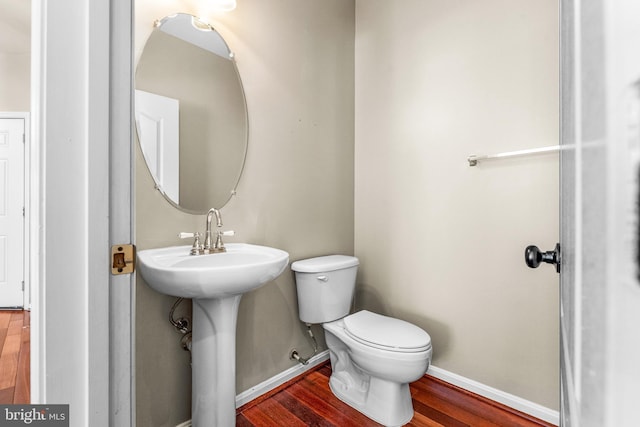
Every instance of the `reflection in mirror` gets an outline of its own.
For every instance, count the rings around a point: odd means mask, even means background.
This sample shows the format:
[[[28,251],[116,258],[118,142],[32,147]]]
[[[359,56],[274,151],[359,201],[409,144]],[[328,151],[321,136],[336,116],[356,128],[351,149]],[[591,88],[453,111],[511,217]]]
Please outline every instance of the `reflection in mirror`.
[[[190,213],[204,214],[212,207],[220,208],[225,205],[235,191],[243,167],[247,147],[248,125],[245,97],[233,55],[222,38],[211,26],[188,14],[177,14],[158,21],[145,46],[136,70],[135,116],[138,138],[145,161],[158,189],[174,205]]]

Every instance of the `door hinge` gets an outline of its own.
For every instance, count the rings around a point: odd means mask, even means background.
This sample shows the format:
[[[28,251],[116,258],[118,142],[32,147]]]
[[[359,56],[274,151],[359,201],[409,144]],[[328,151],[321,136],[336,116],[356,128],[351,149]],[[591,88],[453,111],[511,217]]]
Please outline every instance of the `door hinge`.
[[[116,275],[123,274],[129,274],[135,272],[135,259],[136,261],[135,245],[129,244],[121,244],[119,245],[113,245],[111,249],[112,267],[112,274]]]
[[[23,133],[23,142],[22,140],[23,144],[26,143],[26,135],[27,134]]]
[[[23,293],[25,289],[25,282],[23,281],[21,283]]]

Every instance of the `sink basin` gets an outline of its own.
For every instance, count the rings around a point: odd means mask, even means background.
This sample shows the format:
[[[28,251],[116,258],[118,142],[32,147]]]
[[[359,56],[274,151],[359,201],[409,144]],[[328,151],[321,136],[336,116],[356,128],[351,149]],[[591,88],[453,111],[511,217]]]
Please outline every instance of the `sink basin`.
[[[197,426],[235,427],[235,377],[236,331],[238,308],[242,295],[273,280],[283,272],[288,263],[289,253],[278,249],[262,246],[238,243],[227,243],[227,252],[194,256],[190,255],[191,246],[178,246],[140,251],[137,255],[139,271],[150,287],[164,294],[193,299],[193,321],[191,355],[192,359],[192,426]]]
[[[257,288],[274,279],[282,273],[288,262],[288,252],[270,247],[239,243],[226,243],[227,252],[193,256],[190,253],[191,246],[177,246],[139,251],[137,255],[140,271],[147,284],[158,292],[179,297],[192,298],[214,298],[242,294]]]

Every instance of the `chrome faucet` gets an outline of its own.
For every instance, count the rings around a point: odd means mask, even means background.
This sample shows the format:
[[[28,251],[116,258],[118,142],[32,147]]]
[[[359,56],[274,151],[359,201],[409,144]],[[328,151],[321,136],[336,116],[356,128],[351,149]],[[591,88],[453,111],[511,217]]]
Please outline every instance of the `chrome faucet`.
[[[211,208],[207,213],[206,222],[206,226],[204,246],[204,252],[209,253],[222,252],[226,250],[223,244],[218,245],[218,240],[222,240],[218,237],[215,242],[212,246],[211,228],[211,224],[214,214],[216,219],[216,224],[218,228],[222,227],[222,223],[221,216],[219,210],[215,208]]]
[[[213,208],[208,211],[206,219],[206,227],[204,244],[199,243],[200,233],[179,233],[178,237],[182,238],[195,237],[193,245],[190,252],[191,255],[211,254],[225,252],[227,251],[222,240],[222,236],[232,236],[236,233],[233,231],[221,231],[222,223],[221,216],[219,210],[215,208]],[[216,233],[216,238],[213,244],[211,226],[214,215],[216,219],[216,225],[218,229]]]
[[[215,253],[226,252],[226,249],[222,240],[222,236],[232,236],[236,233],[233,231],[221,231],[222,223],[221,216],[219,210],[215,208],[209,210],[207,217],[204,247],[204,253]],[[216,238],[214,244],[211,245],[212,238],[211,237],[211,223],[214,215],[216,219],[216,225],[218,229],[216,233]]]

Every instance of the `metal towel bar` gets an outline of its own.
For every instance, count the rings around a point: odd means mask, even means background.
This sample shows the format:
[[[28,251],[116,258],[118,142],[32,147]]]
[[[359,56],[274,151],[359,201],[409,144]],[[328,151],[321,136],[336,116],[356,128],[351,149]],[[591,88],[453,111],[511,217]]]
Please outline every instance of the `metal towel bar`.
[[[560,145],[553,145],[555,146],[550,146],[531,149],[522,150],[489,155],[472,155],[467,158],[470,166],[476,166],[479,161],[512,157],[523,156],[542,153],[560,151]]]

